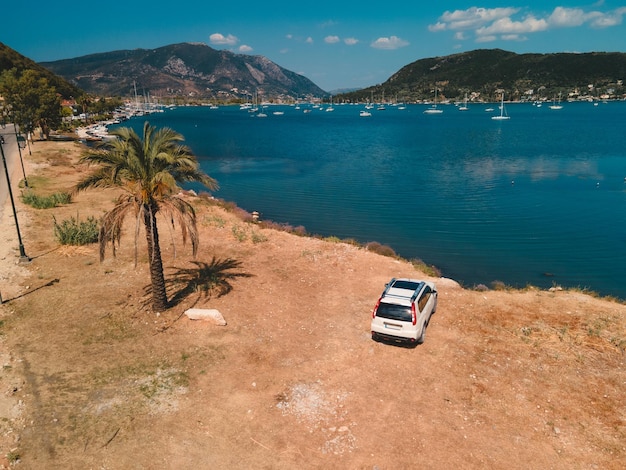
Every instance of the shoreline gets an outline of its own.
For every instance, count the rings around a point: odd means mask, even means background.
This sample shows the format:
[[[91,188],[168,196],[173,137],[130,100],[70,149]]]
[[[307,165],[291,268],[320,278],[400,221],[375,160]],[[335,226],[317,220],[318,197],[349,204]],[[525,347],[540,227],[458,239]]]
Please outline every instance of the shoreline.
[[[358,239],[362,244],[372,240],[387,244],[406,259],[420,257],[469,287],[481,284],[489,286],[496,281],[521,289],[530,284],[546,290],[556,284],[568,288],[597,291],[599,295],[626,298],[619,262],[612,254],[621,251],[613,235],[622,231],[623,222],[616,210],[623,184],[618,160],[602,159],[603,153],[621,155],[615,138],[605,139],[602,146],[593,144],[599,126],[613,128],[624,110],[622,102],[598,107],[599,113],[587,103],[574,104],[560,112],[519,104],[512,126],[494,126],[481,105],[465,114],[450,106],[438,122],[417,114],[423,108],[414,105],[412,115],[394,111],[381,124],[359,121],[357,106],[337,106],[332,120],[323,112],[309,122],[296,111],[286,111],[284,116],[259,124],[226,107],[218,114],[198,108],[186,110],[181,108],[158,119],[160,124],[173,126],[187,137],[195,152],[202,157],[202,167],[223,185],[217,196],[231,200],[247,210],[262,212],[262,218],[303,226],[312,233]],[[566,139],[568,122],[581,122],[589,118],[595,123],[580,131],[581,140]],[[433,139],[412,139],[410,130],[414,125],[433,127]],[[571,203],[580,197],[583,203],[577,204],[595,223],[582,223]],[[196,131],[193,126],[216,129],[216,138],[205,144],[200,130]],[[306,139],[320,132],[331,132],[337,139],[322,139],[314,146]],[[229,145],[236,132],[249,132],[250,138],[238,143],[233,150]],[[541,146],[528,133],[550,128],[555,130],[540,132]],[[465,136],[480,135],[479,145],[471,145]],[[417,161],[423,162],[424,171],[415,171]],[[585,239],[603,240],[595,244],[584,243]],[[292,191],[288,201],[278,195]],[[449,136],[445,146],[436,142]],[[272,137],[284,133],[283,140]],[[563,146],[558,139],[569,140]],[[467,174],[454,168],[466,168]],[[342,217],[326,216],[334,212]]]
[[[50,211],[24,207],[22,212],[32,212],[25,239],[35,259],[27,269],[32,288],[3,305],[0,344],[4,369],[0,383],[8,392],[1,395],[0,468],[19,459],[25,468],[155,467],[164,461],[176,468],[191,468],[202,460],[216,467],[337,468],[407,467],[402,449],[417,445],[413,436],[420,436],[421,460],[429,467],[466,465],[519,469],[531,459],[542,467],[582,465],[607,468],[624,457],[623,426],[615,421],[625,400],[623,359],[626,346],[626,307],[577,293],[534,291],[470,291],[447,279],[434,279],[442,299],[424,344],[412,350],[375,342],[370,337],[371,310],[389,278],[411,276],[430,279],[408,262],[383,256],[346,243],[301,236],[244,223],[235,211],[198,201],[197,210],[201,241],[197,258],[191,257],[189,245],[174,256],[175,247],[165,235],[162,240],[169,280],[204,266],[224,281],[225,295],[192,294],[158,315],[141,305],[149,272],[145,257],[135,267],[131,219],[116,256],[99,263],[97,246],[59,246],[51,231]],[[69,143],[41,143],[32,160],[44,190],[69,188],[87,169],[73,164],[82,146]],[[114,192],[92,190],[53,210],[58,219],[99,214],[113,205]],[[228,322],[226,327],[190,320],[182,312],[191,307],[217,308]],[[388,422],[399,415],[409,430],[391,447],[379,441]],[[397,387],[413,375],[424,392],[416,403],[415,387]],[[383,415],[372,420],[372,390]],[[186,439],[172,439],[171,429]]]
[[[528,283],[514,285],[505,283],[497,279],[493,279],[487,283],[481,282],[470,285],[448,276],[435,263],[428,263],[419,258],[408,258],[397,253],[393,245],[383,244],[373,240],[356,243],[365,249],[386,256],[390,256],[416,265],[417,269],[427,270],[431,276],[447,279],[459,285],[464,289],[481,291],[496,290],[504,290],[523,291],[529,288],[541,291],[551,292],[564,290],[580,292],[598,298],[625,304],[626,300],[614,294],[605,294],[580,286],[566,286],[553,282],[551,286],[544,286]],[[13,268],[13,274],[22,278],[27,274],[24,265],[20,263],[15,225],[11,223],[11,229],[2,233],[3,242],[0,247],[0,261],[8,261]],[[11,150],[11,180],[16,208],[20,222],[20,228],[28,222],[28,210],[21,201],[19,184],[23,179],[18,161],[19,154],[17,150],[17,145],[12,145]],[[297,229],[288,222],[279,222],[269,219],[259,219],[270,228],[303,235]],[[6,199],[4,203],[0,205],[0,222],[4,228],[13,216],[8,195],[5,195]],[[305,236],[312,238],[327,239],[337,239],[343,243],[354,244],[354,239],[341,239],[331,234],[326,236],[309,231],[305,225],[303,232]],[[226,205],[235,205],[236,209],[247,213],[251,219],[253,214],[246,209],[239,207],[238,203],[213,196],[221,201]],[[25,155],[23,159],[27,178],[32,169],[32,163]],[[88,147],[89,143],[80,138],[73,141]],[[26,239],[23,243],[27,249],[28,244]],[[374,245],[374,249],[369,249],[367,245]],[[0,296],[4,293],[0,286]],[[60,141],[50,140],[51,144]]]

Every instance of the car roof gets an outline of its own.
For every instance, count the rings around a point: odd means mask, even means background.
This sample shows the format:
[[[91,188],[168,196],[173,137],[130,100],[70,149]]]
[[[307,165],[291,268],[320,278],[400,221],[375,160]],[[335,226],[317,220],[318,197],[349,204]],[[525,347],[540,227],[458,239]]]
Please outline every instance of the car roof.
[[[422,290],[426,283],[420,280],[401,278],[403,279],[392,279],[386,288],[381,300],[391,303],[402,304],[410,304],[415,295]]]

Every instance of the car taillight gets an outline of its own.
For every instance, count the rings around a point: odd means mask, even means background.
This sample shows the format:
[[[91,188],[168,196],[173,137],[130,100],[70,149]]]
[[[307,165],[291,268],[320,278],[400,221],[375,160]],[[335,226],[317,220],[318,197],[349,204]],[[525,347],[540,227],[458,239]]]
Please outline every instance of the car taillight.
[[[380,304],[381,299],[379,298],[372,312],[372,318],[375,318],[377,310]]]
[[[412,325],[416,325],[417,319],[415,304],[413,303],[412,302],[411,307]]]

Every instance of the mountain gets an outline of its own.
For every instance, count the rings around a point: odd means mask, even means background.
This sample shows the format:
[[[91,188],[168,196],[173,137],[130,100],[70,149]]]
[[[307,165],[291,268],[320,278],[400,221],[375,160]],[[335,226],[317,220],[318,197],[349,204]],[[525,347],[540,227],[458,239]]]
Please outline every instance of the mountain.
[[[200,43],[181,43],[148,50],[142,49],[115,51],[40,64],[89,93],[107,96],[133,96],[135,87],[140,94],[147,93],[154,97],[186,96],[225,100],[236,98],[252,98],[257,92],[261,99],[288,97],[322,96],[327,94],[311,81],[303,76],[282,68],[263,56],[236,54],[229,51],[219,51]]]
[[[4,44],[0,42],[0,72],[14,68],[21,72],[25,70],[30,69],[37,71],[39,75],[45,77],[50,85],[54,86],[57,92],[65,98],[74,97],[78,97],[84,93],[61,77],[53,73],[49,70],[17,52]]]
[[[335,95],[344,94],[360,90],[362,88],[358,87],[360,88],[343,88],[331,90],[328,93],[331,95]]]
[[[383,95],[409,101],[432,99],[436,85],[441,99],[460,100],[467,94],[484,101],[496,101],[500,94],[503,89],[508,99],[519,100],[531,96],[550,100],[561,93],[564,97],[591,93],[592,97],[613,91],[614,96],[622,96],[626,91],[622,81],[626,78],[626,54],[599,52],[588,53],[518,54],[498,49],[487,50],[482,49],[447,56],[422,59],[407,65],[394,74],[384,83],[337,97],[337,101],[343,99],[355,101],[366,101],[372,96],[379,99]]]

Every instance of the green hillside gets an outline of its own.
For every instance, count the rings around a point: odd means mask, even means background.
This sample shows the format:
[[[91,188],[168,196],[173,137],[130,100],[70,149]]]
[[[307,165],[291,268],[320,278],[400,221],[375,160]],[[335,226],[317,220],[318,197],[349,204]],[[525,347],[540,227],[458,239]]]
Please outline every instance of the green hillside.
[[[44,63],[40,64],[90,93],[105,96],[132,96],[135,89],[148,92],[153,96],[165,97],[176,96],[197,97],[214,100],[226,100],[238,98],[248,99],[257,94],[263,98],[285,98],[301,96],[322,96],[326,93],[304,76],[282,68],[265,57],[234,53],[229,51],[216,50],[204,44],[192,43],[180,43],[153,49],[122,50]]]
[[[40,76],[45,77],[50,85],[54,86],[57,92],[64,98],[77,97],[85,93],[78,88],[52,72],[28,58],[24,56],[2,43],[0,43],[0,73],[6,70],[16,68],[20,73],[29,69],[35,70]]]
[[[548,100],[560,95],[565,99],[596,99],[603,96],[609,99],[623,99],[626,93],[623,81],[626,77],[626,54],[597,52],[581,54],[569,53],[547,54],[518,54],[497,49],[489,50],[484,49],[447,56],[422,59],[405,66],[383,83],[355,92],[340,95],[336,99],[365,102],[369,100],[380,101],[384,94],[385,100],[396,99],[409,102],[433,99],[435,87],[441,100],[461,101],[466,94],[474,101],[494,101],[498,99],[503,89],[507,100],[525,100],[538,99]]]

